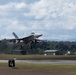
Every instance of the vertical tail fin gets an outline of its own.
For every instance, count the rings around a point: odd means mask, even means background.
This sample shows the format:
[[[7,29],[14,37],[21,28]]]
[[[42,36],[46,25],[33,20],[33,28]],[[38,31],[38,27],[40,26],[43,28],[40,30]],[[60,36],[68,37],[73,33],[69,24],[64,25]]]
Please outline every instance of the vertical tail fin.
[[[20,38],[13,32],[12,34],[13,34],[16,39]]]

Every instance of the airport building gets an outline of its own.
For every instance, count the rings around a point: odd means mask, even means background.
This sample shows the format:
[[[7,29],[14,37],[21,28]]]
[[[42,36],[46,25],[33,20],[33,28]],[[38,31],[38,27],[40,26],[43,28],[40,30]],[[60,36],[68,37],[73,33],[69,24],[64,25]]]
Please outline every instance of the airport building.
[[[45,50],[44,53],[44,55],[56,55],[56,52],[59,50]]]

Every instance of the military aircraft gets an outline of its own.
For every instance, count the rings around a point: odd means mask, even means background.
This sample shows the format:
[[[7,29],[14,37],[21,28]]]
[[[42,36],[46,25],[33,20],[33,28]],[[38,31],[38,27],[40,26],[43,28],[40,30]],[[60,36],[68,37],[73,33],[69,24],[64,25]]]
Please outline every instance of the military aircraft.
[[[35,43],[40,42],[40,40],[38,39],[41,35],[42,37],[42,34],[38,35],[35,35],[35,33],[31,33],[31,35],[23,38],[19,38],[13,31],[13,34],[15,38],[16,39],[12,39],[12,41],[16,42],[14,43],[19,43],[24,42],[22,43],[26,44],[30,42]]]
[[[3,42],[7,42],[7,44],[16,44],[22,47],[26,45],[32,46],[30,45],[35,44],[41,42],[41,40],[37,39],[42,36],[42,34],[38,35],[35,35],[35,33],[30,33],[32,34],[26,37],[20,38],[14,33],[16,32],[11,33],[14,35],[15,39],[5,39],[0,41]]]

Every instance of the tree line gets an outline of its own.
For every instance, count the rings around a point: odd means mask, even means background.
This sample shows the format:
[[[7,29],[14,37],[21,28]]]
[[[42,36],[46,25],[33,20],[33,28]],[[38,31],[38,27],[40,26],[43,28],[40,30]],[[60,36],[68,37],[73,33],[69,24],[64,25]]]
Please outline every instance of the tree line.
[[[0,42],[0,53],[9,54],[15,54],[15,50],[19,50],[21,51],[17,53],[24,54],[44,54],[44,51],[47,50],[58,50],[57,54],[59,54],[59,55],[67,53],[68,50],[69,52],[70,50],[71,54],[76,54],[76,42],[64,41],[43,41],[43,42],[35,44],[32,45],[32,48],[28,48],[24,47],[23,49],[20,49],[20,46],[15,46],[17,45],[11,46],[6,44],[8,43]]]

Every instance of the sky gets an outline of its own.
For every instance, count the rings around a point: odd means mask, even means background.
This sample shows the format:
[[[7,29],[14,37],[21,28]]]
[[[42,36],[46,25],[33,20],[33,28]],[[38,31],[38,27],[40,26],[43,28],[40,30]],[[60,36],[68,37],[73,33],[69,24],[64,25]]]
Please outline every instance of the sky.
[[[76,41],[76,0],[0,0],[0,39],[4,39],[6,38],[11,39],[9,38],[14,38],[12,34],[12,32],[14,32],[20,37],[25,37],[29,35],[30,35],[31,32],[33,32],[37,34],[42,34],[44,35],[40,38],[45,40],[60,41]]]

